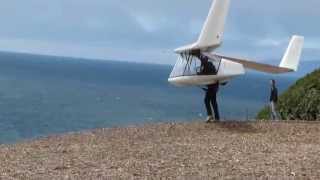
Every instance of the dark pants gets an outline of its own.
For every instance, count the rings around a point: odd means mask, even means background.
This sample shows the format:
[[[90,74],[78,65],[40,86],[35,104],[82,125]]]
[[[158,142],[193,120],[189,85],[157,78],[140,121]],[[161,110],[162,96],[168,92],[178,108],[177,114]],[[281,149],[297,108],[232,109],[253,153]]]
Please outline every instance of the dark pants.
[[[212,109],[213,108],[215,116],[216,121],[217,120],[220,120],[220,117],[218,107],[217,101],[216,97],[217,97],[218,88],[209,88],[206,93],[205,98],[205,104],[208,115],[208,116],[212,116]],[[210,107],[212,106],[212,108]]]

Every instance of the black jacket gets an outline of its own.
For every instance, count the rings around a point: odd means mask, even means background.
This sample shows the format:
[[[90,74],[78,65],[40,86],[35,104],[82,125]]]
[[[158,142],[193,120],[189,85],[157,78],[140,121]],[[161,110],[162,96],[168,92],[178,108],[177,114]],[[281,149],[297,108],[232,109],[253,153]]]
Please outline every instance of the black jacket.
[[[278,91],[276,87],[272,87],[271,89],[270,98],[270,102],[277,102],[278,100]]]
[[[201,75],[215,75],[216,73],[216,69],[212,62],[208,61],[209,62],[202,63],[201,68]]]
[[[205,92],[210,93],[217,93],[217,92],[219,89],[219,83],[217,83],[213,84],[207,85],[207,88],[202,88]]]

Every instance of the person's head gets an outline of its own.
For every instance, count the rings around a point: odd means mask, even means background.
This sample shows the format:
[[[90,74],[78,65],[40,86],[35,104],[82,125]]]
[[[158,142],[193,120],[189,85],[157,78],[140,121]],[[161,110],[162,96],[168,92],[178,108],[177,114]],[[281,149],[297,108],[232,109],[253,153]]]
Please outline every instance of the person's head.
[[[276,86],[276,81],[273,79],[271,79],[270,82],[271,86],[274,87]]]
[[[202,59],[203,62],[207,63],[209,60],[210,59],[206,56],[203,56]]]

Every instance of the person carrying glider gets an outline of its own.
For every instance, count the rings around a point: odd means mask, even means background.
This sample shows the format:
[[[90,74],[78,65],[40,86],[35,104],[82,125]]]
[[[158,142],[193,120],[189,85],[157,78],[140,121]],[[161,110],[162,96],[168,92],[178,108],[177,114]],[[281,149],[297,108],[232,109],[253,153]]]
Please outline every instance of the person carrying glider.
[[[220,118],[218,107],[217,98],[217,93],[219,89],[219,82],[213,84],[207,85],[207,88],[203,88],[204,91],[206,92],[204,101],[207,112],[208,117],[207,118],[207,123],[209,123],[213,121],[214,120],[213,118],[212,109],[213,107],[215,118],[215,120],[219,122]],[[201,59],[201,74],[208,75],[215,75],[216,73],[216,69],[212,62],[210,62],[206,56],[202,56]]]
[[[207,123],[213,122],[214,121],[212,109],[213,108],[215,119],[217,121],[221,120],[220,119],[219,111],[218,106],[217,99],[217,95],[219,88],[219,82],[216,82],[216,83],[208,85],[207,84],[207,88],[201,88],[206,92],[204,101],[207,112],[208,117],[207,118]],[[216,67],[214,66],[212,62],[210,62],[207,56],[203,56],[200,52],[196,52],[195,55],[196,56],[198,57],[201,62],[200,72],[197,74],[202,75],[216,75],[217,73]]]

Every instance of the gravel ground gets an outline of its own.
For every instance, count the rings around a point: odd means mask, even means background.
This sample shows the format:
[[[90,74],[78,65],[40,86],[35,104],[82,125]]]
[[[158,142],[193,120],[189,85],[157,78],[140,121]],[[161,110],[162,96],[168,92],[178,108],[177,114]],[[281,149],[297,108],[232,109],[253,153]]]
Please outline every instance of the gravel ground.
[[[281,122],[233,123],[218,123],[208,124],[195,122],[194,123],[147,125],[140,127],[117,128],[93,130],[89,132],[85,132],[55,136],[14,145],[0,145],[0,179],[161,179],[289,179],[320,179],[320,123],[296,122]]]

